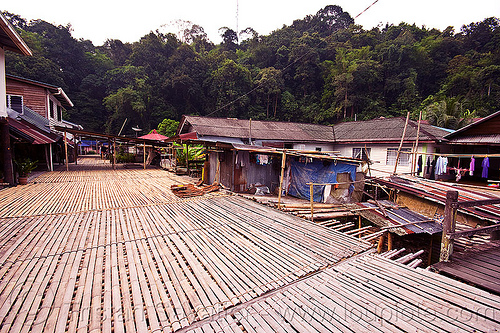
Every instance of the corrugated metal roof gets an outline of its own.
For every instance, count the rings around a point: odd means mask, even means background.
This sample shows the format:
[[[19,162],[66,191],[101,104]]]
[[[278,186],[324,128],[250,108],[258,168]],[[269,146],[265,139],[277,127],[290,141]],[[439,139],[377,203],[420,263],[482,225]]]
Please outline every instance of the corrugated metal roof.
[[[453,137],[449,139],[449,143],[456,144],[477,144],[486,145],[484,144],[492,145],[490,144],[500,145],[500,132],[499,134],[479,135],[472,135]]]
[[[348,122],[340,123],[334,126],[336,142],[374,142],[400,141],[402,136],[405,124],[405,118],[399,117],[395,118],[382,118],[365,121]],[[448,130],[436,127],[422,122],[420,128],[419,141],[441,141],[445,135],[449,134]],[[415,141],[417,136],[418,122],[410,120],[405,135],[405,140]]]
[[[9,118],[9,125],[25,135],[33,139],[31,144],[48,144],[53,143],[57,141],[55,134],[46,133],[42,133],[39,129],[24,120],[19,121],[15,119]]]
[[[433,221],[428,217],[413,211],[405,207],[400,207],[389,201],[380,201],[385,206],[383,211],[374,204],[368,202],[358,203],[359,206],[367,208],[373,208],[373,210],[359,211],[362,216],[381,227],[391,227],[389,230],[399,235],[424,233],[433,234],[442,232],[442,226],[437,221]]]
[[[264,140],[274,140],[310,142],[333,142],[334,138],[333,134],[333,130],[331,126],[311,124],[306,124],[286,122],[282,122],[260,121],[231,118],[215,118],[191,116],[185,116],[184,121],[180,129],[181,134],[189,132],[197,132],[199,137],[206,136],[214,136],[240,138],[248,138]]]

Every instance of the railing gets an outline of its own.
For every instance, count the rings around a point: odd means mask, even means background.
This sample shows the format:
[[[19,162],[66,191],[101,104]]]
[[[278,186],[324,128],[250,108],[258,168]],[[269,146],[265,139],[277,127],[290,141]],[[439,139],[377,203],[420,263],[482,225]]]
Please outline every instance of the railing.
[[[477,200],[462,202],[458,202],[458,191],[447,191],[444,215],[440,257],[440,261],[449,261],[452,255],[453,251],[454,240],[463,237],[467,237],[481,233],[491,233],[500,229],[500,224],[477,228],[456,232],[456,213],[459,208],[472,207],[487,205],[498,204],[500,203],[500,199]]]

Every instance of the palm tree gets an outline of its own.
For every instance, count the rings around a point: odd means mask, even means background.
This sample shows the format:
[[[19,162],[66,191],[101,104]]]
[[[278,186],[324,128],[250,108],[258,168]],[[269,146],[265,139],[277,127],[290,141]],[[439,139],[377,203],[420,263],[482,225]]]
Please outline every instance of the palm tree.
[[[475,112],[471,112],[469,109],[464,110],[463,105],[457,98],[451,97],[453,98],[445,98],[438,102],[435,102],[427,106],[426,111],[426,118],[431,125],[455,130],[467,125],[470,121],[475,116]]]

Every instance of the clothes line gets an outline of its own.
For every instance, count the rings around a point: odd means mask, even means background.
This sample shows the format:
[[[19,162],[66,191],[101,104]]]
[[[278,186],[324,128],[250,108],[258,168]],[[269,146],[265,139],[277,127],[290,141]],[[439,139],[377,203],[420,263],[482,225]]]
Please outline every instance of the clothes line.
[[[464,154],[444,153],[436,153],[420,152],[415,153],[418,155],[425,155],[440,156],[447,157],[468,158],[472,158],[470,157],[479,158],[484,158],[486,157],[491,158],[496,157],[500,157],[500,154]],[[401,153],[408,154],[414,154],[414,152],[408,151],[401,151]]]

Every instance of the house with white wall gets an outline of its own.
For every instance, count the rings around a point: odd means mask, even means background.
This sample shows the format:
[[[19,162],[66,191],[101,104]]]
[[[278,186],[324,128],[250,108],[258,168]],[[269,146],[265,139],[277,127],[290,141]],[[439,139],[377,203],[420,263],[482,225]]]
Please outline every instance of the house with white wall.
[[[406,119],[402,117],[394,118],[380,118],[371,120],[340,123],[334,126],[335,145],[333,150],[340,151],[340,155],[369,160],[372,162],[370,170],[372,176],[388,176],[394,173],[398,151],[404,131]],[[409,120],[406,130],[398,163],[397,174],[411,173],[414,162],[412,153],[418,138],[417,155],[434,156],[425,154],[440,154],[448,153],[450,148],[446,143],[447,141],[444,137],[453,131],[433,126],[421,121],[420,128],[417,121]],[[423,166],[427,160],[423,158]]]
[[[324,152],[333,150],[333,130],[331,126],[312,124],[286,122],[264,121],[247,119],[227,118],[216,118],[196,116],[183,116],[178,129],[177,134],[185,134],[195,132],[198,140],[252,145],[259,146],[307,151],[315,151]]]

